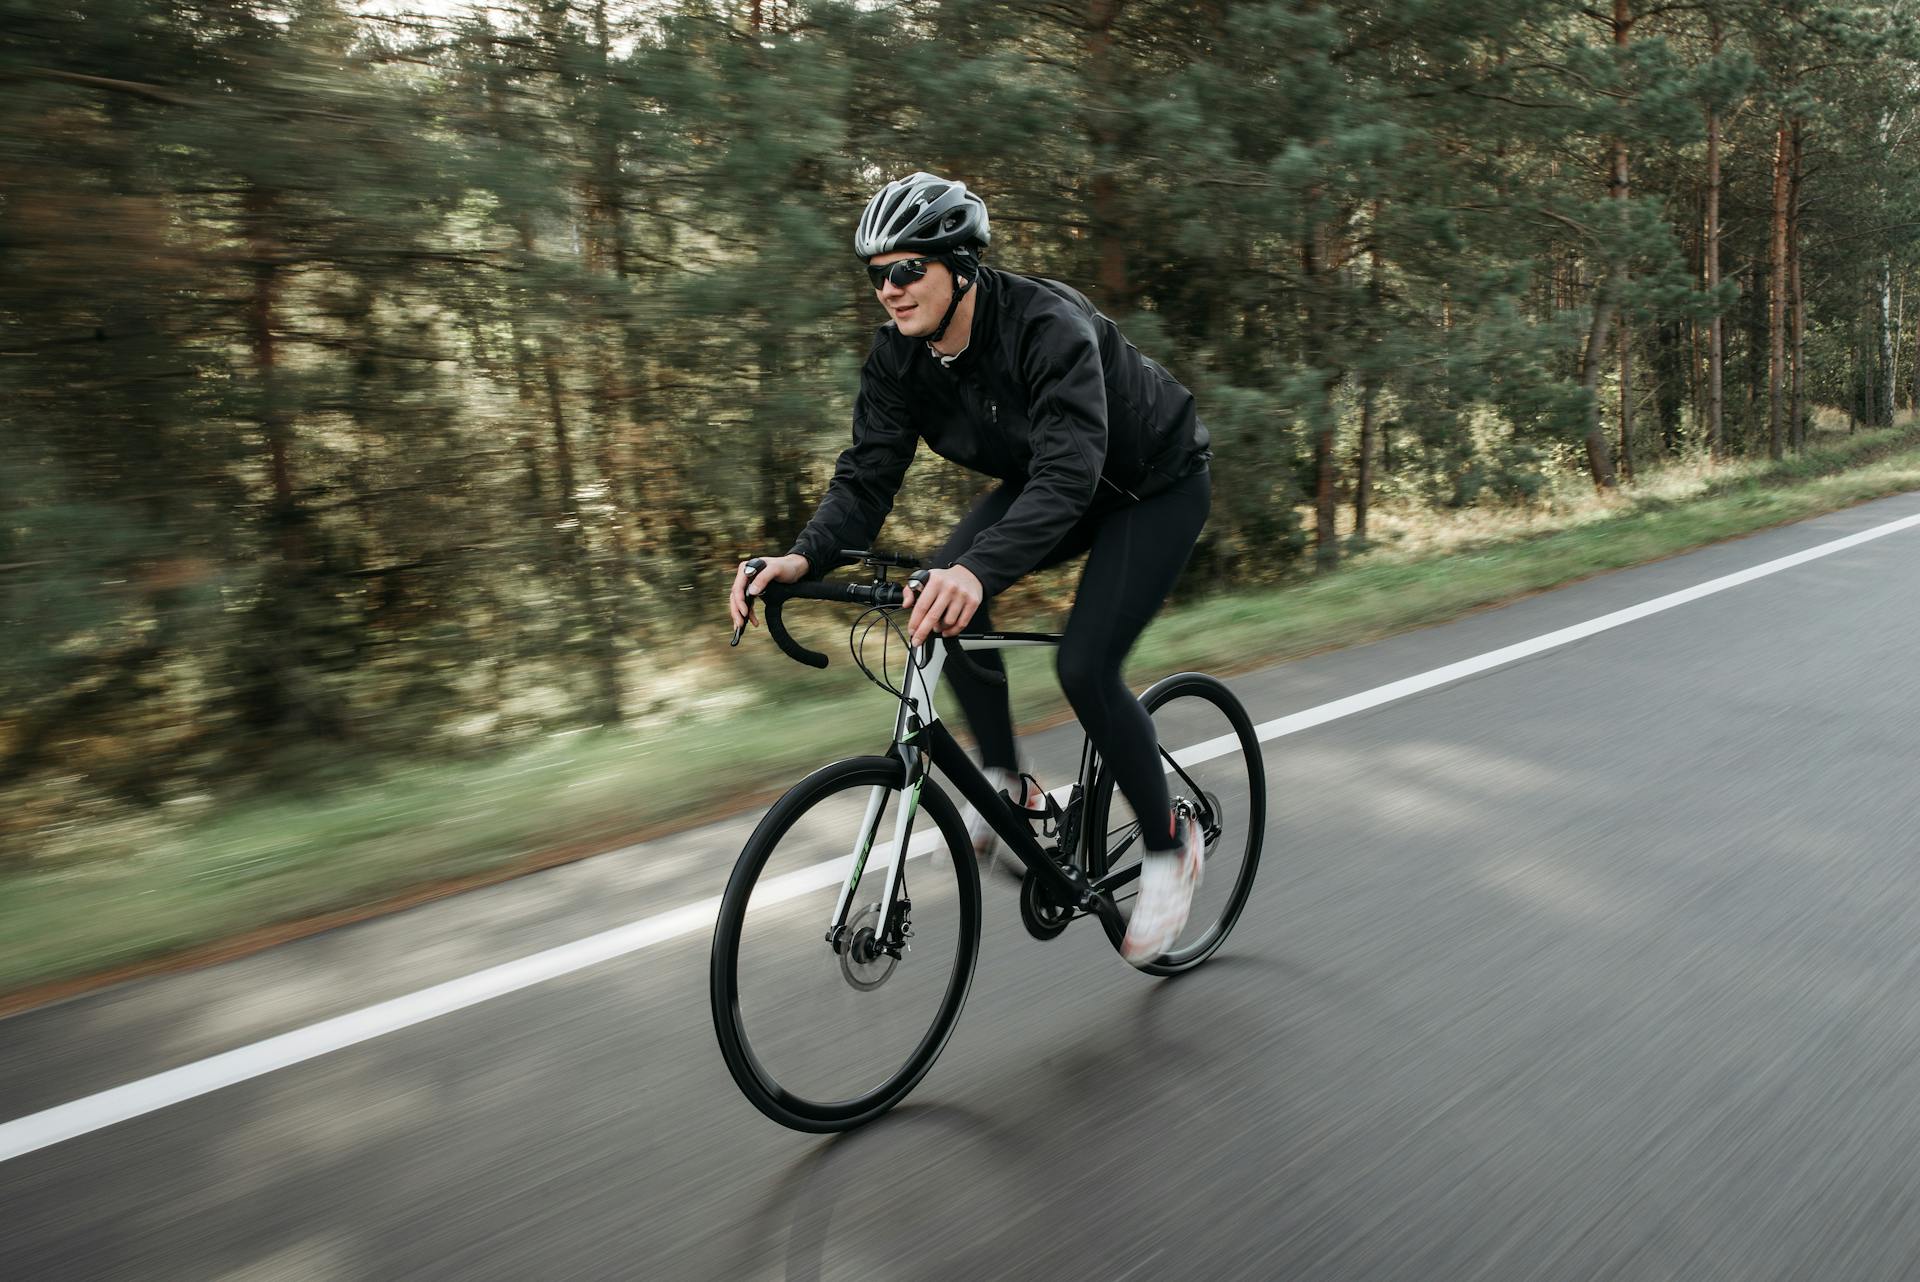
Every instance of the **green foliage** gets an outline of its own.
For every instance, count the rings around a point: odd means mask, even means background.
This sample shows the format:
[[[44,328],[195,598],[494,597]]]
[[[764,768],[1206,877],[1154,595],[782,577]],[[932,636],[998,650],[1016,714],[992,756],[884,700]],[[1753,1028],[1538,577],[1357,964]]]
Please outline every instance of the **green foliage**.
[[[298,777],[320,785],[394,757],[483,755],[559,729],[621,721],[670,703],[713,652],[720,591],[737,556],[782,547],[808,516],[845,437],[856,372],[879,316],[848,249],[850,222],[878,182],[918,166],[963,176],[991,201],[997,265],[1074,282],[1197,393],[1216,446],[1216,507],[1188,585],[1279,579],[1316,546],[1311,504],[1356,498],[1361,406],[1378,407],[1373,486],[1398,500],[1452,507],[1534,502],[1617,398],[1611,353],[1587,351],[1596,310],[1621,305],[1662,414],[1641,413],[1640,450],[1701,439],[1692,327],[1726,318],[1729,440],[1763,441],[1767,373],[1764,288],[1775,130],[1798,119],[1808,146],[1801,210],[1810,395],[1864,409],[1894,373],[1874,299],[1920,282],[1915,24],[1894,4],[1650,8],[1622,42],[1593,14],[1541,0],[1019,6],[968,0],[524,4],[389,21],[339,1],[104,0],[80,9],[0,1],[0,680],[0,789],[17,801],[0,847],[27,852],[55,809],[127,808]],[[914,548],[935,543],[977,482],[924,457],[911,473],[885,539]],[[1723,116],[1727,282],[1709,294],[1700,271],[1705,112]],[[1022,588],[1021,607],[1057,607],[1062,580]],[[1615,144],[1629,156],[1630,199],[1607,185]]]

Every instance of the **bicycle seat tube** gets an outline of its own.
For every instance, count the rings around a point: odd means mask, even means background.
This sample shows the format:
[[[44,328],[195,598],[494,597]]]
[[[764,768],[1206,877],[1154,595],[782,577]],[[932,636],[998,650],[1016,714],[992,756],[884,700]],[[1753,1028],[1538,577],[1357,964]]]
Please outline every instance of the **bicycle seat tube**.
[[[1094,893],[1084,875],[1075,867],[1062,868],[1041,846],[1024,820],[1006,803],[1004,794],[985,777],[941,720],[933,698],[946,660],[945,648],[935,644],[923,669],[915,667],[907,685],[908,700],[902,705],[896,724],[896,744],[911,751],[916,760],[929,757],[1006,843],[1017,859],[1046,885],[1059,902],[1105,914],[1118,912],[1107,898]],[[1058,637],[1045,634],[964,634],[958,641],[975,643],[967,648],[999,649],[1014,646],[1058,644]]]

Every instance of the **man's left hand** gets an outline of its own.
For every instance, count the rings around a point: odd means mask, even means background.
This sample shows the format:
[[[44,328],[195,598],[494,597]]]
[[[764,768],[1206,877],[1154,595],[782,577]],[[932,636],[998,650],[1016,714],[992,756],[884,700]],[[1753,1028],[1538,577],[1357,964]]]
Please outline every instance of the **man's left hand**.
[[[916,647],[935,632],[951,637],[965,628],[982,602],[984,595],[982,585],[971,571],[959,565],[947,569],[931,570],[921,593],[908,584],[904,603],[912,608],[909,624],[910,639]]]

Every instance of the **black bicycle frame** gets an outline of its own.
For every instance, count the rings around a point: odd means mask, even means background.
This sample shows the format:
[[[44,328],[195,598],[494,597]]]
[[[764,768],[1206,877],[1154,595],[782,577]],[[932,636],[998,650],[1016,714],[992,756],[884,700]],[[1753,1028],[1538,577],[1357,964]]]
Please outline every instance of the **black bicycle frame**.
[[[896,747],[906,758],[908,789],[925,777],[929,762],[938,768],[1006,843],[1009,850],[1041,882],[1051,899],[1061,906],[1121,921],[1110,895],[1101,894],[1071,859],[1071,850],[1064,865],[1047,854],[1024,818],[984,774],[941,721],[921,722],[910,702],[902,711],[905,733],[896,739]],[[954,642],[1001,640],[1057,645],[1060,638],[1053,634],[966,634],[956,638]],[[1082,817],[1078,840],[1091,841],[1083,808],[1092,804],[1093,778],[1081,779]]]
[[[1076,912],[1096,914],[1116,929],[1123,923],[1111,891],[1138,875],[1134,867],[1093,882],[1072,861],[1072,849],[1061,862],[1049,856],[1003,793],[990,782],[940,721],[933,695],[946,662],[954,658],[985,680],[1005,680],[973,664],[964,654],[970,642],[982,649],[1040,645],[1058,646],[1059,634],[995,632],[969,633],[916,647],[901,691],[892,749],[904,766],[903,800],[881,903],[882,936],[889,936],[920,790],[931,761],[987,821],[1056,905]],[[900,605],[901,589],[883,580],[865,584],[769,584],[764,596],[768,629],[781,649],[796,660],[820,669],[828,666],[827,656],[798,645],[783,625],[782,606],[790,599],[818,599],[874,606]],[[843,945],[847,919],[877,834],[881,805],[877,789],[856,840],[851,869],[825,937],[837,949]],[[1082,761],[1078,840],[1091,843],[1090,816],[1097,773],[1090,753]],[[860,559],[877,566],[902,563],[872,552],[841,552],[841,561]]]

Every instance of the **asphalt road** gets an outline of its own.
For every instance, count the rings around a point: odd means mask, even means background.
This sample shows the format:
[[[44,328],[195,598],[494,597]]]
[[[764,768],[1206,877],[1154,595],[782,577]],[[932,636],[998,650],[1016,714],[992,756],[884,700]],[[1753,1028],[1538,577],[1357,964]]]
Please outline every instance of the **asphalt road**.
[[[776,1278],[1887,1279],[1920,1276],[1920,532],[1908,529],[1529,658],[1269,743],[1269,848],[1250,908],[1223,953],[1191,977],[1164,983],[1130,972],[1089,924],[1045,945],[1021,932],[1007,881],[989,887],[981,967],[953,1043],[908,1104],[874,1127],[836,1139],[786,1133],[745,1105],[721,1066],[708,1021],[701,930],[0,1162],[0,1279]],[[743,819],[189,974],[143,982],[0,1023],[0,1124],[717,893],[748,822]],[[1920,512],[1912,494],[1567,588],[1445,626],[1234,680],[1260,722],[1394,681]],[[1029,745],[1056,780],[1074,744],[1055,731]]]

